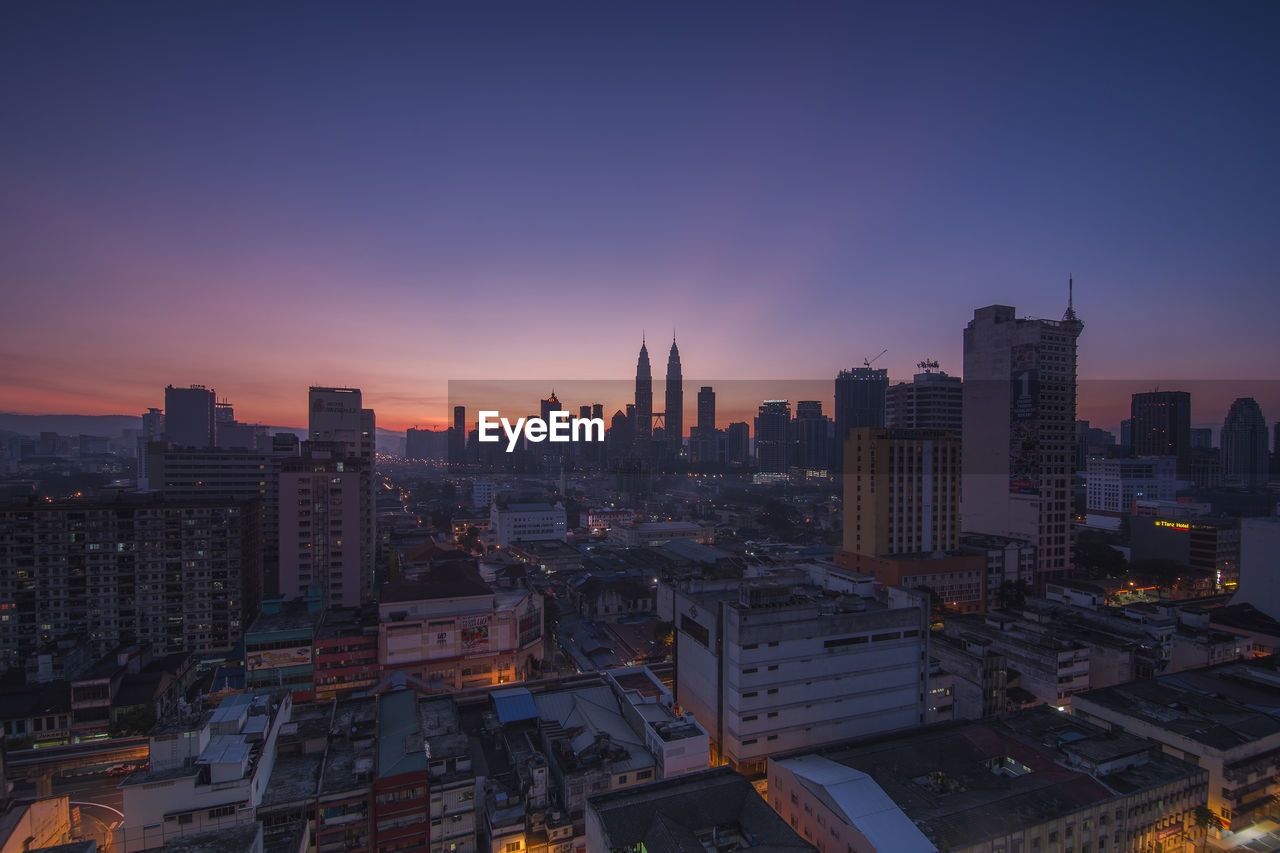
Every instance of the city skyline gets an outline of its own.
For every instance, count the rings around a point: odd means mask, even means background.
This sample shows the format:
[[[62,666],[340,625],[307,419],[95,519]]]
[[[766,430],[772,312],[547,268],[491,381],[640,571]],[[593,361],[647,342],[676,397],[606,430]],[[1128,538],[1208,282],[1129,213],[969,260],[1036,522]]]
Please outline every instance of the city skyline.
[[[900,9],[725,7],[552,11],[389,7],[373,15],[317,3],[302,21],[286,10],[224,4],[213,10],[95,7],[70,17],[36,6],[5,9],[0,82],[14,131],[0,140],[0,251],[5,298],[0,409],[36,413],[142,411],[164,384],[198,382],[229,391],[249,419],[278,424],[306,384],[360,385],[388,424],[401,428],[437,417],[448,377],[619,376],[642,330],[685,329],[685,369],[703,376],[820,376],[889,348],[879,364],[900,380],[922,357],[960,364],[960,329],[976,306],[1010,303],[1029,316],[1059,317],[1074,274],[1077,309],[1090,326],[1081,342],[1080,377],[1262,378],[1279,359],[1275,184],[1280,92],[1268,85],[1275,7],[1203,8],[939,9],[924,17]],[[805,347],[773,345],[799,335]]]

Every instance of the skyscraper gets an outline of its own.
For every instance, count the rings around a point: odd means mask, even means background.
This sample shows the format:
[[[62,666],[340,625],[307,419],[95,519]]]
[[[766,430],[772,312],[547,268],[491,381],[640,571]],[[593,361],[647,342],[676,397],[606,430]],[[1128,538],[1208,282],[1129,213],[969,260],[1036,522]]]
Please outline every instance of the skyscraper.
[[[148,466],[149,443],[161,441],[163,437],[163,410],[151,406],[142,416],[142,428],[137,440],[137,487],[141,492],[150,488],[150,470]]]
[[[1232,404],[1224,422],[1221,434],[1222,462],[1222,473],[1227,484],[1253,488],[1266,487],[1269,477],[1269,461],[1267,451],[1267,427],[1265,418],[1256,400],[1251,397],[1237,398]]]
[[[376,423],[373,409],[362,408],[361,390],[352,388],[320,387],[312,386],[309,391],[309,439],[314,442],[341,442],[346,458],[358,460],[363,495],[360,556],[362,560],[360,601],[365,602],[372,598],[375,583],[376,527],[375,478],[374,480]]]
[[[165,409],[164,414],[165,440],[177,446],[186,447],[207,448],[216,446],[215,406],[215,392],[200,385],[192,385],[187,388],[178,388],[170,385],[165,388]]]
[[[795,457],[794,464],[808,471],[826,470],[828,468],[830,452],[828,437],[829,418],[823,415],[821,401],[798,401],[794,426],[794,443]]]
[[[361,462],[343,456],[345,449],[341,442],[304,442],[302,456],[282,461],[279,477],[280,500],[279,537],[279,586],[281,595],[290,599],[303,595],[310,586],[318,586],[327,605],[333,607],[357,607],[366,601],[362,570],[372,562],[362,551],[374,543],[363,535],[366,523],[367,479]]]
[[[844,445],[851,429],[859,427],[880,427],[885,425],[885,407],[888,384],[887,370],[865,367],[839,371],[835,381],[835,408],[836,436],[832,450],[833,462],[833,472],[838,474],[842,471]]]
[[[1014,307],[995,305],[977,309],[964,334],[963,421],[963,530],[1008,536],[1029,541],[1037,547],[1037,583],[1071,572],[1071,479],[1075,453],[1077,339],[1083,328],[1070,303],[1062,321],[1017,318]]]
[[[712,386],[702,386],[699,391],[697,397],[697,428],[700,433],[706,435],[713,433],[716,428],[716,397]]]
[[[682,447],[683,433],[683,395],[681,362],[674,334],[670,351],[666,377],[665,400],[665,430],[668,451],[667,455],[673,458],[678,456]]]
[[[1276,475],[1280,475],[1280,421],[1273,425],[1272,462],[1272,473]]]
[[[937,362],[919,362],[925,372],[914,374],[912,382],[899,382],[887,389],[886,398],[885,425],[891,428],[913,429],[951,430],[958,436],[962,427],[962,379],[937,370]]]
[[[713,463],[718,460],[720,439],[715,427],[716,401],[715,393],[711,386],[702,386],[697,395],[697,419],[695,424],[690,430],[690,457],[694,462],[705,463]]]
[[[643,455],[648,453],[652,435],[653,405],[651,367],[646,344],[642,337],[642,345],[639,355],[637,365],[635,395],[635,415],[632,421],[632,435],[638,450]]]
[[[790,463],[790,456],[788,452],[791,412],[788,400],[766,400],[760,405],[755,424],[757,465],[762,473],[785,473]]]
[[[743,465],[747,464],[750,454],[750,426],[745,422],[730,422],[726,431],[726,442],[725,461],[729,464]]]
[[[453,425],[449,432],[448,443],[448,461],[457,464],[464,462],[467,436],[466,427],[466,411],[464,405],[455,405],[453,409]]]
[[[1130,426],[1132,447],[1136,456],[1173,456],[1178,458],[1177,475],[1184,477],[1188,475],[1191,445],[1190,412],[1191,406],[1190,393],[1183,391],[1151,391],[1132,394]]]
[[[552,412],[561,411],[566,411],[553,390],[549,397],[540,401],[540,415],[543,420],[549,423],[550,417]]]

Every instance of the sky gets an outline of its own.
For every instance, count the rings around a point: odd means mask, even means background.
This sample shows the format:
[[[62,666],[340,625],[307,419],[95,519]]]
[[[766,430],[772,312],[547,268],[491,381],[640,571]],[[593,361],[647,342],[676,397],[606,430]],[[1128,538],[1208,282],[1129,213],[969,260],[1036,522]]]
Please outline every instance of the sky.
[[[53,2],[0,3],[0,411],[133,414],[162,403],[164,385],[205,384],[233,402],[240,420],[301,425],[309,384],[358,386],[386,428],[445,423],[449,380],[629,379],[643,333],[660,378],[671,331],[678,333],[686,376],[732,379],[826,378],[876,355],[894,380],[909,378],[924,357],[961,374],[963,328],[978,306],[1007,303],[1026,316],[1061,317],[1074,275],[1082,380],[1174,388],[1180,381],[1280,379],[1280,85],[1280,5],[1273,3],[403,3]],[[1270,421],[1280,417],[1280,397],[1257,394]],[[1217,402],[1194,420],[1220,423],[1225,411]]]

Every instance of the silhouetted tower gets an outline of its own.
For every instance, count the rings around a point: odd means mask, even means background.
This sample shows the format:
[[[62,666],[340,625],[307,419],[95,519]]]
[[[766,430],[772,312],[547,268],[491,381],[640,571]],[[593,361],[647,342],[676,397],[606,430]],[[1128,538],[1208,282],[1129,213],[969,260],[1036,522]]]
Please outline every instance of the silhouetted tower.
[[[678,456],[681,448],[683,435],[683,423],[682,419],[683,403],[682,371],[678,348],[673,333],[673,339],[669,356],[666,379],[665,402],[665,430],[669,455],[673,457]]]
[[[632,420],[632,434],[635,442],[642,452],[647,452],[652,435],[653,407],[652,380],[650,362],[646,344],[642,336],[642,344],[637,365],[635,395],[635,414]]]

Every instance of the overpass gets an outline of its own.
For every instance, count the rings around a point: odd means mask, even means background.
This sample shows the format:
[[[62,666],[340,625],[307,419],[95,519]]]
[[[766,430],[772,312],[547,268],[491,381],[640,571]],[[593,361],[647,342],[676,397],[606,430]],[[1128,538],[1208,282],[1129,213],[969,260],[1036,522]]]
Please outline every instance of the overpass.
[[[7,754],[5,763],[10,779],[17,781],[34,781],[37,796],[50,796],[51,780],[55,775],[70,775],[75,771],[97,766],[103,769],[118,763],[142,764],[149,760],[148,737],[129,737],[91,743],[13,751]]]

